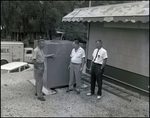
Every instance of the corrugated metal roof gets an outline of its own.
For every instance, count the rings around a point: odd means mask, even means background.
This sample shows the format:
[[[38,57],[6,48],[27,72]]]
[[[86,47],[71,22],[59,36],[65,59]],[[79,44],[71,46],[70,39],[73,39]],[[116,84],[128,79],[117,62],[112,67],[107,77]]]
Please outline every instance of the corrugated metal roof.
[[[78,8],[74,9],[74,11],[73,11],[67,15],[62,18],[62,22],[76,22],[74,21],[81,22],[79,21],[84,22],[86,21],[89,22],[93,21],[94,22],[98,21],[102,22],[104,21],[108,22],[112,21],[117,22],[119,21],[126,22],[130,21],[133,22],[139,21],[144,22],[144,23],[149,21],[149,1],[139,1],[141,2],[136,2],[120,4],[108,5],[98,6],[94,7]]]

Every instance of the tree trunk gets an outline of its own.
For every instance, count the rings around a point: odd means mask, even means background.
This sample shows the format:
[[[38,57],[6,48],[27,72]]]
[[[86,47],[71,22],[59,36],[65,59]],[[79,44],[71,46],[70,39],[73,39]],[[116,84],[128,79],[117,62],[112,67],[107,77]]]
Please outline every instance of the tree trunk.
[[[42,29],[42,21],[40,25],[40,30],[41,38],[43,38]]]
[[[50,29],[49,33],[49,37],[51,41],[52,39],[52,34]]]
[[[45,25],[46,33],[47,40],[50,40],[49,32],[47,27]]]

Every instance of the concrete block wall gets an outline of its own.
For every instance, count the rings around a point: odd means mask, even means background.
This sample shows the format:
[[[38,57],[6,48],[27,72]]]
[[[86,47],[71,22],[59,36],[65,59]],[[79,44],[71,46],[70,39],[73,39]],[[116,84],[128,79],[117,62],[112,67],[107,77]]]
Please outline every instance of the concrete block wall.
[[[149,77],[149,30],[145,29],[125,28],[118,28],[104,27],[103,23],[97,22],[95,23],[91,23],[90,28],[90,32],[88,52],[88,59],[92,60],[92,56],[93,51],[95,48],[95,41],[101,39],[103,42],[103,47],[107,50],[108,54],[108,60],[107,65],[108,65],[125,70],[135,73],[145,76]]]

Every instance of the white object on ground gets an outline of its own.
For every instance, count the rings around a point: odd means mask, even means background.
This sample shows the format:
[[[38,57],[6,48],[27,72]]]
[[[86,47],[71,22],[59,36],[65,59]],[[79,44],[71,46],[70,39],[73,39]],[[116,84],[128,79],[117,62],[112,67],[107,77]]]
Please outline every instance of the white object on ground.
[[[52,95],[58,93],[55,91],[50,89],[45,87],[46,86],[43,86],[42,91],[45,95]],[[28,81],[31,82],[35,87],[35,79],[31,79],[31,80]]]
[[[81,87],[83,89],[88,87],[88,85],[84,84],[82,84]]]

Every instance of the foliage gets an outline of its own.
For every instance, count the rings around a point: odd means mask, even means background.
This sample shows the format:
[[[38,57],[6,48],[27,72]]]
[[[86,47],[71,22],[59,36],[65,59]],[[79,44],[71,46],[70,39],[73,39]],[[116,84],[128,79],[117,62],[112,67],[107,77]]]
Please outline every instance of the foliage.
[[[18,31],[19,32],[23,32],[24,34],[24,38],[26,36],[25,33],[30,32],[41,32],[41,36],[43,37],[42,33],[43,31],[46,35],[47,39],[52,39],[56,32],[55,29],[60,29],[64,31],[65,33],[65,39],[68,40],[73,40],[74,38],[78,38],[82,41],[80,42],[85,42],[86,40],[86,27],[85,23],[75,23],[70,22],[68,23],[62,22],[62,17],[73,11],[75,8],[88,7],[89,7],[89,1],[1,1],[1,25],[3,28],[2,32],[5,36],[5,37],[9,35],[11,36],[11,34],[14,29]],[[125,1],[105,1],[99,0],[101,1],[91,1],[91,6],[95,6],[109,4],[114,4],[123,2],[127,2]]]

